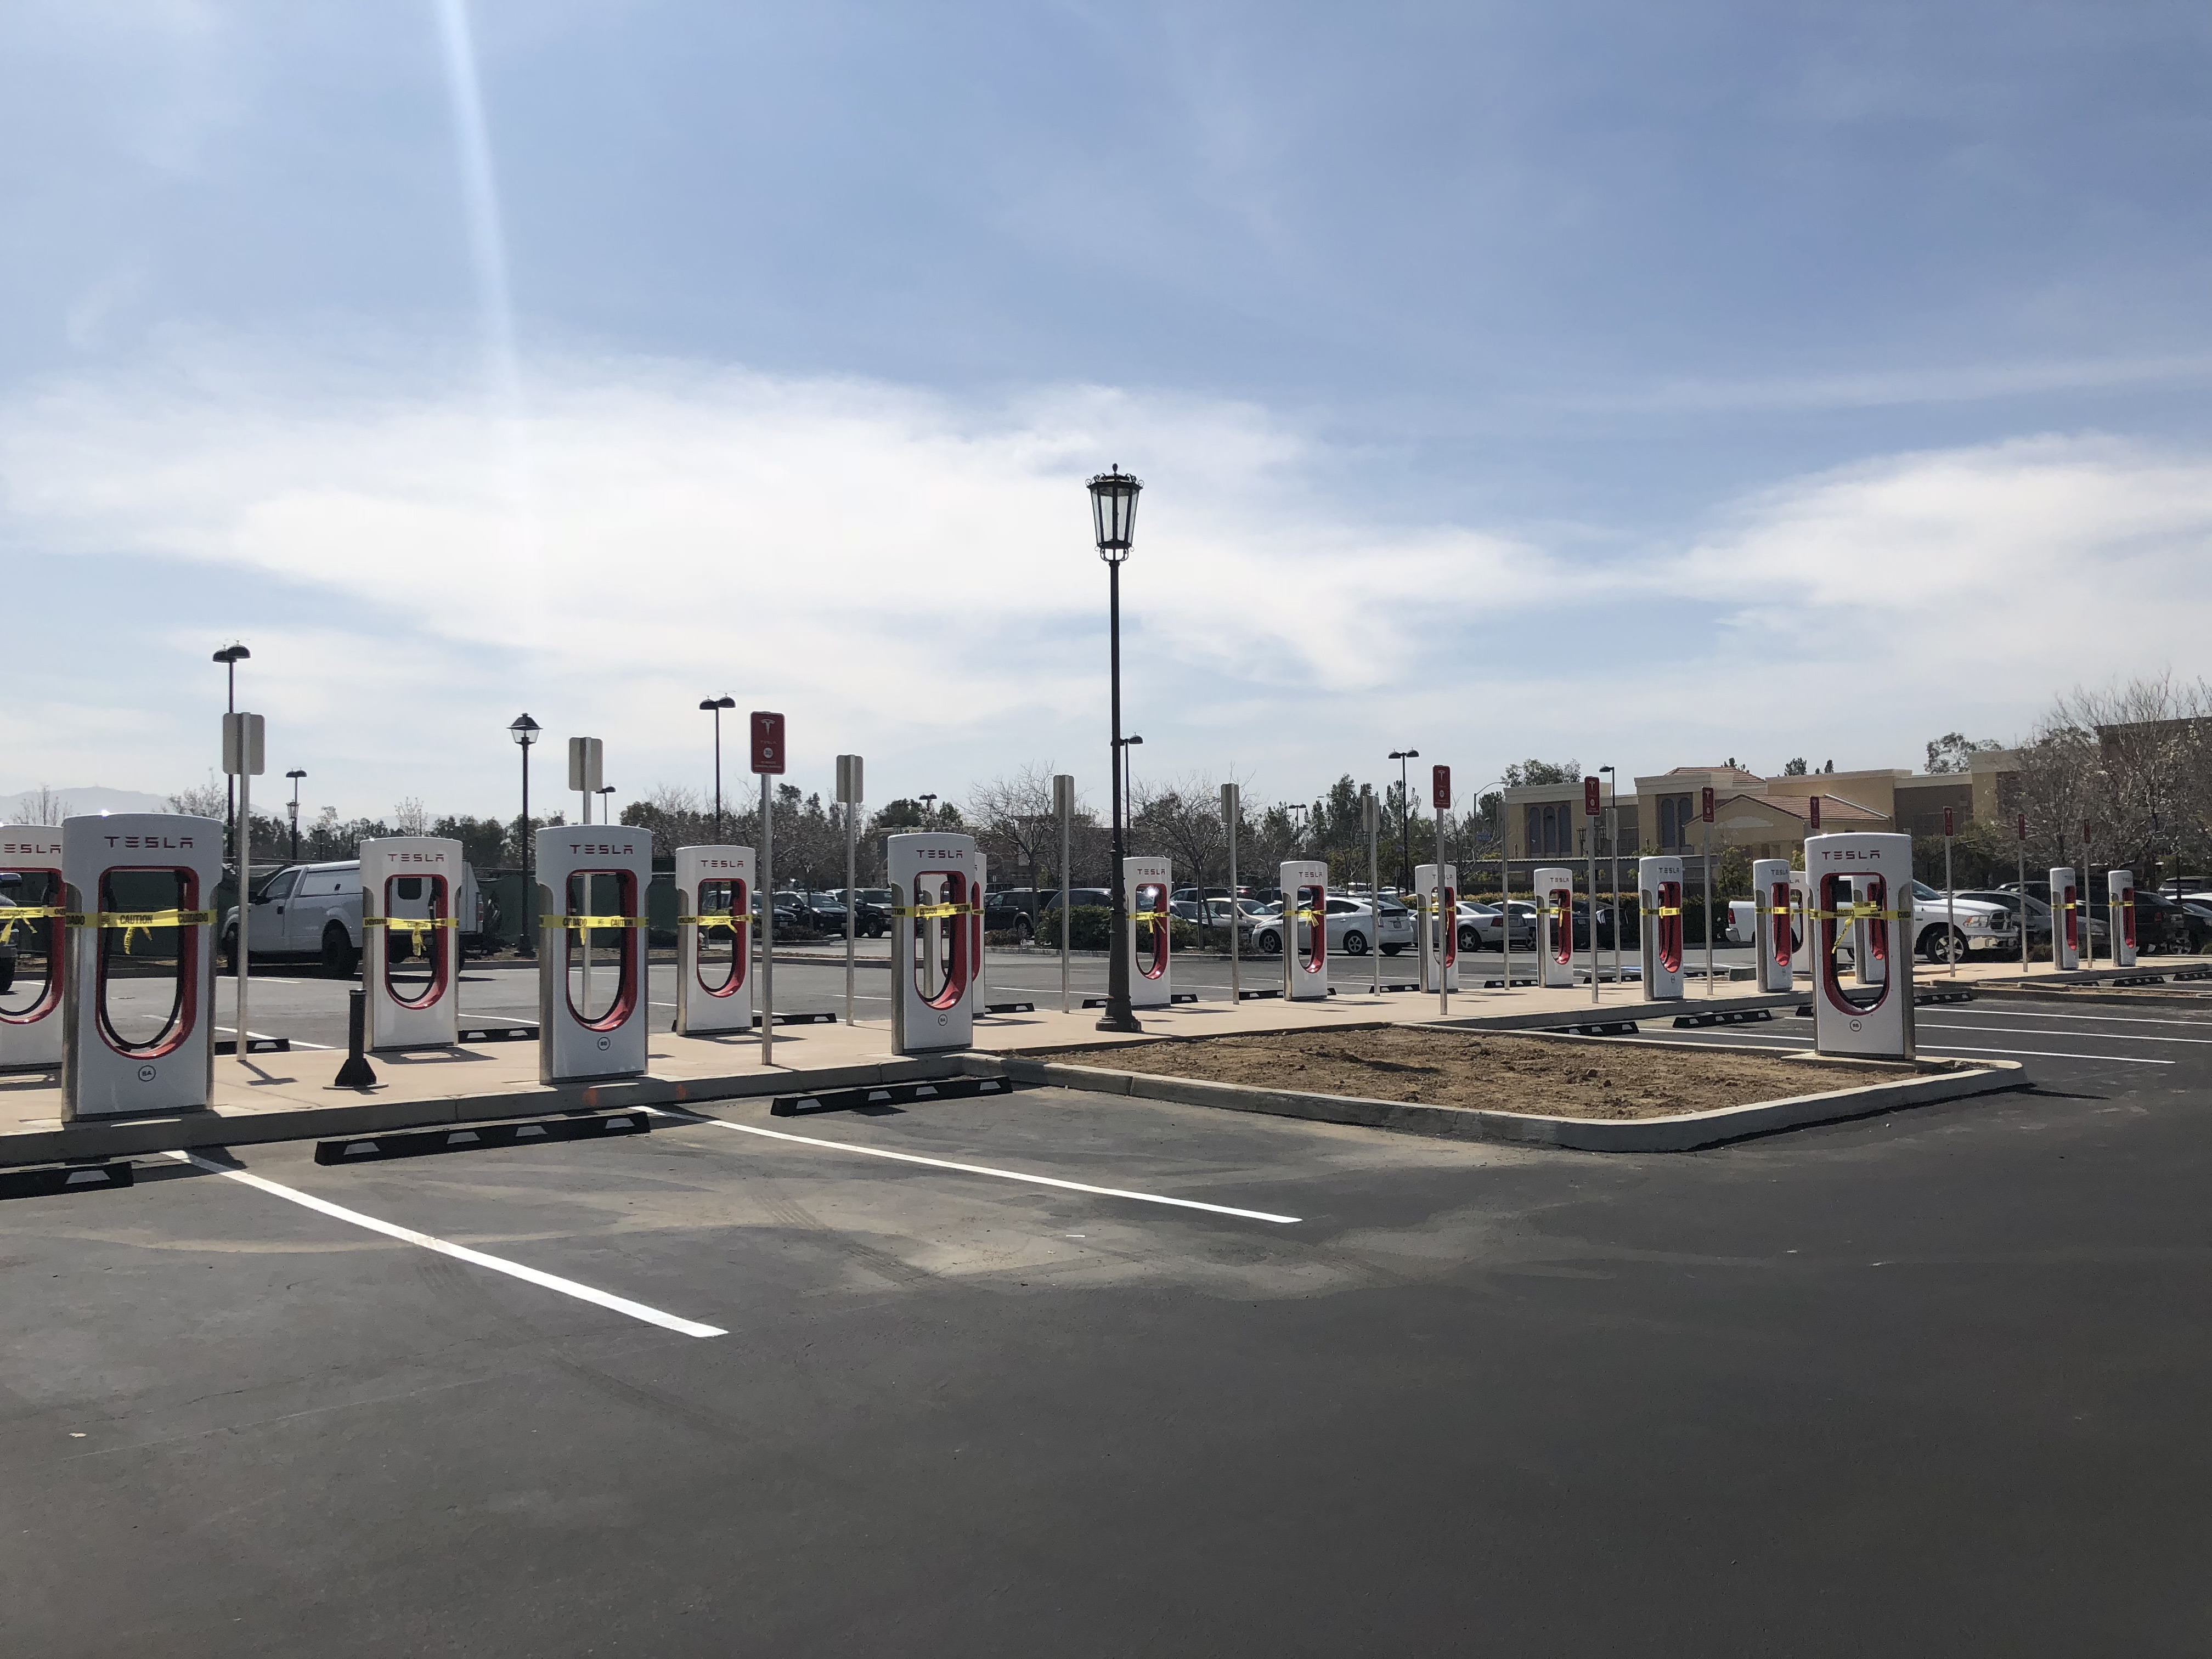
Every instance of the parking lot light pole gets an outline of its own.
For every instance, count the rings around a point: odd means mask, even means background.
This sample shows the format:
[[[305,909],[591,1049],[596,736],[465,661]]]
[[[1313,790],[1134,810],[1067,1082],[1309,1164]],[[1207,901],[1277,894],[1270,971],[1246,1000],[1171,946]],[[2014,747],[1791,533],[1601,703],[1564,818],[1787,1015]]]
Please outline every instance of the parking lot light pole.
[[[1380,973],[1379,802],[1371,785],[1361,785],[1361,805],[1363,829],[1368,843],[1370,902],[1374,915],[1370,969],[1371,972],[1370,995],[1380,996]]]
[[[714,719],[714,840],[719,845],[722,837],[723,811],[722,750],[719,715],[724,709],[734,709],[734,697],[726,695],[714,699],[702,700],[698,706],[701,710],[712,712]]]
[[[250,659],[252,652],[241,643],[234,642],[212,653],[212,661],[227,668],[226,715],[235,713],[235,671],[238,661]],[[226,776],[226,832],[228,853],[234,858],[238,846],[235,778]]]
[[[1389,752],[1389,758],[1399,762],[1401,769],[1401,871],[1398,891],[1402,897],[1412,884],[1412,869],[1410,860],[1410,825],[1411,815],[1408,764],[1411,758],[1419,758],[1420,751],[1410,748]]]
[[[518,833],[524,883],[518,951],[525,957],[535,956],[536,928],[534,872],[534,839],[529,811],[530,750],[538,739],[541,727],[526,711],[512,722],[508,729],[521,754],[521,814]]]
[[[1241,788],[1235,781],[1219,786],[1227,854],[1227,882],[1229,891],[1230,917],[1229,935],[1232,1006],[1242,1005],[1240,939],[1243,915],[1239,898],[1237,863],[1238,830],[1241,818]]]
[[[1128,902],[1123,877],[1125,847],[1122,759],[1126,753],[1121,730],[1120,572],[1132,549],[1134,516],[1142,483],[1133,476],[1121,473],[1117,465],[1086,481],[1093,507],[1095,536],[1099,557],[1108,565],[1109,575],[1109,669],[1112,779],[1110,890],[1113,896],[1113,919],[1109,948],[1109,975],[1105,1011],[1097,1029],[1133,1034],[1143,1030],[1131,1006],[1127,927]]]
[[[1606,785],[1606,813],[1604,821],[1610,858],[1609,880],[1614,915],[1613,962],[1615,985],[1621,984],[1621,951],[1622,912],[1620,887],[1620,865],[1618,844],[1617,776],[1614,766],[1607,765],[1597,769]],[[1595,925],[1595,899],[1593,895],[1592,926]]]
[[[299,843],[300,782],[307,774],[302,769],[295,769],[287,772],[286,776],[292,781],[293,792],[289,807],[290,831],[290,862],[296,864],[300,860]]]

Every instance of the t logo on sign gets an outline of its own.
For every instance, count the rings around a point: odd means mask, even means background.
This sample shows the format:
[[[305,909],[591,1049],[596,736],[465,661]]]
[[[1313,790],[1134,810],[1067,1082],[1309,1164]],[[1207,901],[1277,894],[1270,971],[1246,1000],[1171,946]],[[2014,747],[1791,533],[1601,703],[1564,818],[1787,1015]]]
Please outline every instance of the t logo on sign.
[[[1583,779],[1585,816],[1593,818],[1601,815],[1601,780],[1594,775]]]
[[[1448,811],[1451,805],[1451,770],[1448,765],[1437,765],[1432,768],[1431,805],[1438,811]]]
[[[1715,821],[1716,811],[1716,792],[1712,787],[1705,787],[1701,792],[1701,816],[1704,822],[1709,824]]]
[[[780,713],[753,711],[750,716],[751,760],[750,770],[757,775],[782,775],[786,771],[785,716]]]

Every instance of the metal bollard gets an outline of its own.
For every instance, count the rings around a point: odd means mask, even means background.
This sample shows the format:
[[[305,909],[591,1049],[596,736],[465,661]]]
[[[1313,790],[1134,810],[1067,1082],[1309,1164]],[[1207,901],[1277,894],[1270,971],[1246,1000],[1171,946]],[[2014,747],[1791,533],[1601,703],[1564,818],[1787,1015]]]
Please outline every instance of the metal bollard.
[[[348,1057],[337,1075],[334,1087],[368,1088],[376,1085],[376,1075],[365,1057],[366,993],[362,988],[349,991],[348,1030]]]

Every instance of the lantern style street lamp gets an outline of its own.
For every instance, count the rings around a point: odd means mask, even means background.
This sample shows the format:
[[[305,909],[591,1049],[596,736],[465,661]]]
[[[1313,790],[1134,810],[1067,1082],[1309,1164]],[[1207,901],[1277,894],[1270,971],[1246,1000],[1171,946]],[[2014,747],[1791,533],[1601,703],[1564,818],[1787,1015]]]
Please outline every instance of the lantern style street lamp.
[[[1119,574],[1133,546],[1133,520],[1142,483],[1133,476],[1121,473],[1117,465],[1107,473],[1093,477],[1086,483],[1093,504],[1095,536],[1098,554],[1109,570],[1109,665],[1111,716],[1112,866],[1110,885],[1114,901],[1107,1006],[1097,1029],[1127,1034],[1142,1031],[1130,1003],[1127,927],[1128,902],[1123,877],[1125,849],[1122,763],[1127,750],[1122,740],[1119,634]]]
[[[290,830],[290,861],[296,864],[300,860],[299,842],[300,781],[307,775],[304,769],[295,769],[287,772],[286,776],[291,781],[293,787],[292,799],[289,804]]]
[[[526,711],[509,725],[510,734],[521,750],[521,811],[519,836],[521,845],[524,884],[518,952],[526,957],[535,955],[534,877],[534,842],[529,811],[529,774],[530,750],[538,740],[541,727]]]

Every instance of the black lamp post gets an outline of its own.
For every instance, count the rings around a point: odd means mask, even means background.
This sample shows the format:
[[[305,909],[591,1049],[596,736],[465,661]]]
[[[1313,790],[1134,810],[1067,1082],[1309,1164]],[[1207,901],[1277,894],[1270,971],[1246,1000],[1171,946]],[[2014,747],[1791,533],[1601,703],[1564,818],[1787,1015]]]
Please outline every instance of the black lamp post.
[[[285,775],[293,783],[293,793],[289,806],[290,825],[290,861],[296,864],[300,860],[299,841],[300,782],[307,774],[302,769],[294,769]]]
[[[1121,473],[1116,465],[1109,473],[1092,477],[1086,484],[1092,499],[1097,547],[1109,570],[1109,649],[1112,742],[1112,863],[1110,884],[1114,902],[1107,1006],[1097,1029],[1119,1032],[1142,1031],[1130,1005],[1127,938],[1127,897],[1124,884],[1123,762],[1127,750],[1121,738],[1119,633],[1119,573],[1132,548],[1134,515],[1142,484],[1136,477]]]
[[[211,660],[227,667],[227,713],[235,713],[235,671],[238,661],[251,659],[250,650],[242,644],[235,642],[214,653]],[[229,853],[234,856],[237,846],[236,801],[236,776],[226,775],[226,833]]]
[[[1402,896],[1412,884],[1412,868],[1410,861],[1410,832],[1411,810],[1407,763],[1413,758],[1420,757],[1419,750],[1409,749],[1390,752],[1389,758],[1400,761],[1401,769],[1401,869],[1399,891]]]
[[[714,839],[718,844],[722,839],[723,805],[720,715],[722,710],[734,708],[734,697],[726,695],[716,699],[702,700],[698,706],[702,711],[710,711],[714,716]]]
[[[526,711],[508,728],[514,742],[520,746],[521,757],[521,812],[519,832],[525,884],[521,908],[519,953],[526,957],[535,955],[534,885],[533,882],[534,849],[528,803],[530,750],[538,739],[541,727]]]
[[[934,805],[939,798],[936,793],[921,793],[915,798],[921,806],[922,816],[922,829],[934,828]]]
[[[1128,805],[1128,813],[1133,822],[1134,811],[1133,788],[1130,763],[1130,750],[1143,744],[1145,740],[1141,735],[1133,735],[1119,740],[1122,763],[1122,777],[1124,797]]]

